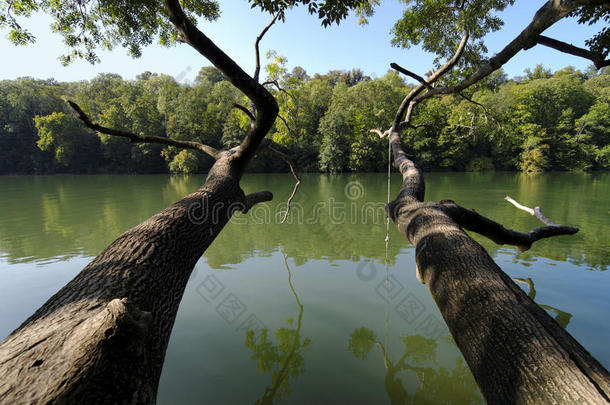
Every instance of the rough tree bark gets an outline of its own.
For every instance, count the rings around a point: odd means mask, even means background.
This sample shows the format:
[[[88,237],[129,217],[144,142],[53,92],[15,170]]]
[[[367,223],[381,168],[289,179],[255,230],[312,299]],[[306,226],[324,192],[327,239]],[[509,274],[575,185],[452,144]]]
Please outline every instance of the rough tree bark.
[[[579,6],[586,4],[608,4],[600,1],[550,0],[540,8],[530,25],[499,53],[461,82],[451,87],[434,87],[433,83],[452,68],[459,59],[468,39],[466,31],[452,59],[426,79],[395,64],[390,66],[420,82],[401,103],[391,127],[387,131],[371,130],[381,136],[389,136],[394,158],[394,166],[402,173],[403,183],[396,199],[388,204],[387,212],[399,230],[415,247],[418,279],[427,285],[487,402],[495,404],[610,403],[610,373],[565,330],[519,288],[496,264],[481,245],[468,236],[464,229],[479,233],[501,244],[513,244],[521,250],[529,249],[534,242],[542,238],[575,233],[579,229],[555,224],[542,215],[539,209],[530,211],[547,225],[524,234],[513,231],[473,211],[460,207],[452,201],[424,202],[425,186],[422,172],[403,150],[400,129],[411,128],[411,115],[416,104],[434,95],[457,93],[485,77],[500,67],[521,50],[546,41],[540,34],[551,25]]]
[[[404,180],[398,196],[388,207],[388,212],[400,232],[415,246],[418,279],[427,285],[470,368],[487,402],[495,404],[592,403],[606,403],[610,394],[610,374],[567,332],[529,298],[495,263],[482,246],[469,237],[463,229],[469,229],[485,235],[500,243],[509,243],[527,248],[538,238],[573,232],[569,227],[544,227],[526,234],[505,229],[500,225],[450,201],[424,202],[424,182],[422,173],[412,161],[403,156],[396,160]]]
[[[106,128],[93,123],[76,104],[70,103],[86,126],[96,131],[129,138],[135,142],[158,142],[201,151],[216,159],[203,187],[121,235],[6,339],[0,346],[0,403],[154,403],[168,341],[185,286],[195,264],[236,210],[246,211],[255,203],[273,199],[269,191],[245,195],[239,183],[247,164],[256,152],[276,118],[279,109],[274,98],[258,81],[247,74],[195,26],[185,15],[178,0],[165,0],[170,19],[177,29],[181,40],[189,44],[209,60],[238,88],[250,99],[254,108],[250,129],[239,146],[230,150],[218,151],[206,145],[138,135]]]

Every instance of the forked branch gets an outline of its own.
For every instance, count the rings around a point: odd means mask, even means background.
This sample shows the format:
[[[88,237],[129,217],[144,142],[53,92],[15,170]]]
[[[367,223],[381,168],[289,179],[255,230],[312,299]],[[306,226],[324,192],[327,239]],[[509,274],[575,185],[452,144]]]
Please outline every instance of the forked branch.
[[[525,251],[529,249],[533,243],[541,239],[562,235],[571,235],[578,232],[578,228],[556,224],[541,213],[539,207],[532,209],[521,205],[511,199],[515,205],[540,219],[547,226],[536,228],[526,233],[519,232],[508,228],[472,210],[459,206],[452,201],[442,201],[441,203],[444,211],[462,227],[487,237],[497,244],[507,244],[516,246],[521,251]]]
[[[526,206],[520,204],[509,196],[505,196],[505,200],[512,204],[516,207],[527,212],[531,215],[539,219],[540,221],[549,226],[554,226],[559,227],[562,225],[557,224],[548,218],[549,217],[544,216],[539,206],[537,206],[533,209]]]
[[[215,159],[218,159],[220,155],[219,151],[212,147],[198,142],[178,140],[170,138],[135,134],[130,132],[109,128],[93,123],[86,113],[73,101],[68,100],[69,105],[75,110],[78,115],[78,118],[89,128],[93,130],[104,134],[127,138],[136,143],[154,143],[174,146],[179,148],[196,150],[207,154]]]
[[[273,124],[279,109],[275,99],[258,81],[251,77],[232,59],[202,32],[195,25],[186,15],[178,0],[164,0],[168,13],[169,19],[187,43],[214,64],[234,86],[246,95],[253,104],[256,110],[256,119],[240,145],[236,150],[234,156],[240,163],[241,172],[243,172],[248,161],[253,157],[262,141]]]
[[[383,138],[389,135],[389,131],[381,132],[381,130],[379,129],[370,129],[369,131],[370,133],[374,133],[378,135],[380,137],[378,138]]]
[[[473,73],[456,85],[445,87],[437,87],[429,91],[414,98],[414,101],[418,102],[436,95],[443,94],[452,94],[462,90],[476,83],[501,67],[522,50],[526,50],[534,46],[538,43],[541,33],[558,21],[565,17],[571,12],[581,6],[601,4],[605,2],[598,0],[575,0],[565,1],[549,0],[538,10],[529,25],[516,37],[498,53],[481,66]],[[556,47],[555,49],[563,50]]]
[[[469,33],[464,30],[462,38],[453,56],[426,80],[422,80],[419,85],[412,89],[402,102],[398,109],[391,127],[387,131],[383,133],[379,130],[371,130],[371,132],[376,133],[381,137],[388,135],[394,158],[394,166],[401,172],[403,179],[403,184],[395,202],[389,204],[387,208],[389,216],[394,220],[396,216],[395,207],[400,206],[394,203],[402,199],[409,199],[422,202],[425,194],[425,185],[421,169],[411,160],[407,156],[402,145],[402,141],[400,135],[400,129],[407,127],[411,127],[410,120],[417,95],[426,89],[432,92],[431,86],[457,63],[463,52],[469,37]],[[397,65],[392,63],[392,67],[396,67],[401,68]],[[404,121],[401,119],[406,115]]]
[[[411,195],[423,196],[423,186],[419,187],[411,181],[423,178],[413,170],[414,163],[408,160],[402,146],[400,135],[400,130],[411,126],[411,118],[415,105],[424,100],[436,95],[457,93],[474,84],[502,66],[520,51],[534,46],[538,41],[542,32],[577,8],[586,5],[594,5],[605,3],[599,0],[575,0],[565,1],[549,0],[537,11],[533,19],[527,27],[501,51],[491,58],[472,74],[454,86],[442,87],[433,87],[432,85],[458,62],[462,55],[469,37],[469,33],[465,31],[455,53],[448,61],[425,80],[421,77],[395,64],[390,65],[395,69],[414,78],[420,82],[403,100],[396,113],[393,123],[389,130],[391,147],[393,151],[396,167],[402,168],[403,180],[410,183],[404,185]]]
[[[402,102],[396,114],[393,124],[394,129],[399,130],[410,125],[410,121],[415,104],[417,103],[416,98],[423,90],[428,89],[428,92],[433,91],[432,85],[441,77],[451,69],[459,60],[466,46],[469,36],[468,32],[464,30],[462,38],[454,54],[447,62],[434,72],[432,74],[428,79],[424,80],[409,93]],[[403,116],[405,117],[403,121]]]

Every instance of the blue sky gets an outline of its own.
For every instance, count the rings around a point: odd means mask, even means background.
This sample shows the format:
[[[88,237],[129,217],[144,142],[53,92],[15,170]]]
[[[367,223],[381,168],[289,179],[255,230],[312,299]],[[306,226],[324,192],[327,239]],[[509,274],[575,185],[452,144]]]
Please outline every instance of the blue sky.
[[[380,77],[389,69],[389,62],[395,62],[422,75],[431,68],[433,57],[417,48],[399,49],[391,46],[389,31],[400,15],[404,6],[395,0],[385,0],[367,26],[358,26],[356,16],[351,16],[337,27],[324,28],[301,7],[287,12],[286,23],[276,23],[267,34],[261,44],[262,54],[271,49],[287,57],[289,67],[302,66],[311,75],[334,69],[360,68],[368,75]],[[5,39],[0,42],[0,51],[3,61],[0,65],[0,79],[12,79],[22,76],[41,78],[55,78],[61,81],[67,81],[91,79],[101,72],[114,72],[129,80],[145,70],[172,75],[181,81],[191,81],[201,67],[210,64],[188,45],[181,44],[168,48],[155,45],[145,48],[141,58],[133,59],[121,48],[100,54],[102,62],[93,66],[84,61],[78,61],[64,68],[56,57],[67,50],[59,37],[48,28],[50,22],[45,15],[35,15],[26,22],[38,40],[34,45],[15,47]],[[221,16],[216,22],[202,22],[198,26],[247,71],[252,72],[254,67],[253,44],[255,37],[271,18],[267,15],[251,9],[246,0],[232,0],[221,4]],[[545,67],[555,70],[571,65],[581,70],[590,65],[589,61],[561,53],[542,46],[537,46],[516,56],[503,68],[510,77],[521,75],[524,69],[542,63]],[[489,35],[486,42],[491,54],[498,51],[518,34],[530,21],[535,12],[546,1],[538,0],[517,0],[515,4],[501,14],[506,23],[502,30]],[[546,35],[580,46],[584,46],[584,40],[599,30],[599,26],[578,25],[574,20],[564,19],[549,29]],[[6,38],[6,31],[0,31],[0,35]]]

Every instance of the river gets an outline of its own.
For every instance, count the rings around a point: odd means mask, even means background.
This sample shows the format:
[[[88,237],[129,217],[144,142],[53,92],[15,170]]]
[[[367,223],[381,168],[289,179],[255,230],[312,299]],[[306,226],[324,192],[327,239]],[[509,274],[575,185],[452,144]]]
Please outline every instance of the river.
[[[331,175],[305,174],[286,223],[280,223],[285,203],[294,186],[290,174],[247,174],[242,182],[245,192],[272,190],[275,201],[259,205],[247,214],[237,214],[197,264],[185,292],[169,344],[158,395],[159,404],[194,403],[227,404],[319,404],[460,403],[483,403],[481,395],[427,288],[416,281],[413,249],[391,223],[389,247],[385,247],[386,226],[383,211],[387,190],[385,174]],[[502,200],[507,194],[526,206],[538,206],[555,222],[580,227],[580,233],[537,242],[529,252],[520,253],[514,247],[500,246],[475,235],[504,270],[606,367],[610,367],[610,293],[610,173],[552,173],[533,175],[514,173],[426,173],[427,200],[451,199],[516,230],[526,231],[540,225],[539,221]],[[0,176],[0,340],[4,338],[121,233],[199,187],[205,176],[97,176]],[[392,176],[392,196],[397,192],[401,180],[398,174]]]

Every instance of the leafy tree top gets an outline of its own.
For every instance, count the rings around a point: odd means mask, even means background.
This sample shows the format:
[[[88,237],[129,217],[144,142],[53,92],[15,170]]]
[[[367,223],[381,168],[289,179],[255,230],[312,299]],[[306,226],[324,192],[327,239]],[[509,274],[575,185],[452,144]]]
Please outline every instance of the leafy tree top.
[[[393,46],[408,48],[414,45],[421,45],[423,49],[436,55],[436,64],[451,57],[466,31],[470,38],[459,62],[463,74],[469,72],[464,68],[480,64],[488,51],[484,40],[486,35],[499,30],[505,23],[497,14],[513,4],[515,0],[400,0],[405,6],[405,10],[391,30]],[[605,1],[582,1],[582,5],[570,13],[569,17],[576,17],[579,24],[591,24],[610,21],[610,7]],[[599,55],[601,61],[607,56],[610,49],[610,28],[604,27],[601,31],[585,42],[592,53]],[[378,0],[372,0],[358,8],[362,23],[368,22],[368,17],[374,14],[374,6],[381,2]]]
[[[392,29],[392,44],[399,47],[408,48],[413,45],[421,44],[424,50],[435,54],[440,59],[446,59],[453,55],[457,44],[466,31],[469,35],[469,43],[463,54],[462,60],[474,63],[479,62],[482,55],[488,52],[483,40],[486,34],[499,30],[503,25],[503,21],[495,13],[503,10],[514,3],[514,0],[433,0],[401,0],[405,3],[406,7],[401,18],[397,21]]]
[[[111,50],[118,45],[128,49],[132,56],[140,57],[142,48],[155,42],[168,46],[178,41],[177,32],[171,23],[163,1],[147,0],[77,0],[0,0],[0,28],[9,28],[9,40],[18,46],[35,42],[36,38],[22,23],[34,13],[44,13],[52,18],[51,30],[60,34],[69,50],[68,54],[59,57],[65,65],[78,58],[82,58],[92,63],[99,62],[97,52],[101,49]],[[287,9],[297,5],[306,5],[310,13],[318,16],[323,26],[337,23],[347,15],[350,9],[356,8],[363,0],[320,1],[300,0],[249,0],[253,7],[276,15],[283,21]],[[220,16],[219,3],[215,0],[182,0],[181,5],[188,18],[194,21],[199,17],[212,22]]]

